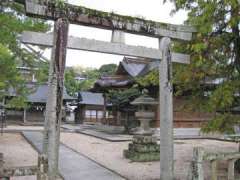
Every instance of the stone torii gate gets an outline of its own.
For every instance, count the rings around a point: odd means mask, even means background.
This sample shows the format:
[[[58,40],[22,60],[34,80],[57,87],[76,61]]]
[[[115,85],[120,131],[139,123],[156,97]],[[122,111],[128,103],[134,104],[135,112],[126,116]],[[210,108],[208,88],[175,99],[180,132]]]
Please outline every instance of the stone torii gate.
[[[52,2],[33,0],[14,0],[25,5],[26,14],[31,17],[36,17],[55,21],[54,30],[54,34],[48,34],[32,32],[24,32],[21,38],[22,43],[52,47],[52,55],[49,73],[49,93],[47,103],[45,123],[45,130],[43,152],[47,154],[49,163],[48,174],[50,180],[56,179],[58,168],[58,163],[59,143],[63,86],[65,62],[66,58],[66,48],[72,49],[114,54],[146,58],[160,61],[159,71],[160,75],[160,135],[161,139],[160,154],[160,160],[161,180],[173,180],[173,125],[172,89],[171,79],[172,75],[172,62],[185,63],[189,63],[190,59],[190,55],[170,52],[171,39],[176,40],[188,41],[192,39],[192,34],[196,29],[187,26],[166,24],[152,21],[109,13],[72,5],[68,4],[61,4],[58,6]],[[68,23],[89,26],[105,29],[112,30],[112,38],[111,42],[100,41],[83,38],[68,37]],[[124,44],[125,39],[124,32],[158,38],[159,40],[159,49],[128,45]]]

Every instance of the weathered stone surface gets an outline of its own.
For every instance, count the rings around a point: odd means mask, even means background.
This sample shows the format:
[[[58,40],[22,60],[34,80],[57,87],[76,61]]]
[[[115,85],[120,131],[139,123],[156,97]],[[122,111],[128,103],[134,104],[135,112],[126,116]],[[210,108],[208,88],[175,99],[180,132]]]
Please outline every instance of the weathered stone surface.
[[[38,17],[42,18],[55,20],[61,16],[62,14],[66,14],[70,22],[70,23],[91,26],[99,28],[110,29],[110,30],[114,29],[136,34],[145,35],[159,38],[164,36],[169,37],[176,39],[187,40],[187,41],[192,39],[192,33],[197,31],[192,27],[180,25],[175,25],[163,23],[155,22],[138,18],[126,16],[94,10],[79,6],[69,5],[71,4],[64,4],[65,8],[61,8],[57,7],[49,0],[49,4],[42,4],[36,3],[31,0],[25,0],[25,4],[26,12],[28,16]]]
[[[160,130],[161,144],[160,148],[161,154],[160,170],[161,174],[160,175],[160,179],[165,180],[172,180],[174,176],[174,164],[173,157],[174,153],[173,140],[173,97],[172,74],[172,70],[171,45],[171,39],[166,37],[165,37],[159,40],[159,48],[163,55],[162,60],[161,62],[160,60],[159,73],[159,89],[160,111],[160,125],[161,123]]]
[[[140,144],[153,144],[157,142],[157,137],[150,136],[140,135],[135,135],[133,138],[133,143]]]
[[[149,48],[141,46],[125,45],[127,44],[117,43],[113,43],[102,41],[91,39],[82,38],[69,36],[67,47],[67,48],[77,50],[84,50],[88,51],[105,53],[122,55],[153,59],[157,60],[162,59],[162,52],[157,49],[153,48]],[[21,37],[21,42],[27,44],[39,45],[43,46],[52,47],[53,45],[53,36],[52,34],[48,34],[36,32],[32,32],[24,31]],[[185,63],[189,64],[190,62],[190,56],[185,54],[178,53],[172,52],[172,58],[173,62],[180,63]]]
[[[27,176],[36,175],[38,171],[38,170],[37,166],[31,166],[27,167],[28,166],[24,167],[19,167],[5,168],[2,170],[2,174],[0,174],[0,177],[5,177],[20,176]]]
[[[125,157],[133,161],[138,162],[143,162],[156,161],[160,161],[160,154],[159,152],[143,153],[136,152],[127,150],[125,150],[124,153],[124,157]]]
[[[158,152],[159,154],[160,150],[160,146],[157,144],[136,144],[130,143],[129,146],[129,150],[132,151],[143,153]]]
[[[151,135],[147,136],[143,135],[135,135],[133,138],[133,142],[129,144],[128,150],[124,150],[123,155],[124,153],[124,157],[132,160],[133,161],[140,162],[159,161],[160,159],[160,146],[161,145],[157,144],[157,140],[156,137],[152,137]]]

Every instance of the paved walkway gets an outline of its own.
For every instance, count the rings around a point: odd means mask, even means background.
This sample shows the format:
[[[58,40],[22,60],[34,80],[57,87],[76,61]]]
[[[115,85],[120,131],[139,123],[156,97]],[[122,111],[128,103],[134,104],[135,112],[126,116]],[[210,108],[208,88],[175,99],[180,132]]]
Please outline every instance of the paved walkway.
[[[59,167],[61,175],[63,176],[65,180],[81,180],[79,179],[88,180],[123,180],[123,178],[111,171],[105,168],[84,156],[76,152],[62,144],[60,146]],[[36,148],[38,152],[42,152],[42,133],[38,132],[28,132],[24,131],[23,134],[30,143]]]

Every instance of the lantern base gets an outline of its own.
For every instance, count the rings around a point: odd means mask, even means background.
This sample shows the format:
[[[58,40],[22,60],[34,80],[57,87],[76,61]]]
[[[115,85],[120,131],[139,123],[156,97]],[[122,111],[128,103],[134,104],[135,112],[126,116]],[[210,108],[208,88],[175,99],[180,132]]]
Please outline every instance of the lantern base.
[[[132,144],[131,142],[129,145],[128,150],[124,150],[123,155],[124,153],[124,157],[129,159],[135,162],[140,162],[159,161],[160,159],[160,146],[161,145],[157,144],[157,138],[150,135],[135,135],[133,138]]]

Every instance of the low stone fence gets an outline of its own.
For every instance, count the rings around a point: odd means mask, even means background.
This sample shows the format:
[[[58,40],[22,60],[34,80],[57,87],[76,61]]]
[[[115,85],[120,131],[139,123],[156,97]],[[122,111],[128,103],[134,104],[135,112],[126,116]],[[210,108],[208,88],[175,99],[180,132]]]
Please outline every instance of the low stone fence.
[[[218,178],[218,165],[217,167],[218,161],[227,161],[228,167],[227,176],[227,180],[235,180],[235,162],[240,159],[240,152],[226,153],[211,153],[205,152],[203,148],[199,147],[195,147],[193,151],[193,160],[191,170],[191,172],[189,176],[189,180],[204,180],[204,175],[203,162],[205,161],[209,161],[211,164],[211,180],[217,180]]]
[[[38,160],[38,164],[37,166],[33,166],[15,167],[4,167],[3,153],[0,153],[0,179],[4,180],[8,180],[11,178],[9,177],[22,176],[31,176],[35,175],[37,176],[37,180],[47,180],[47,175],[48,163],[47,159],[45,155],[39,155]]]

